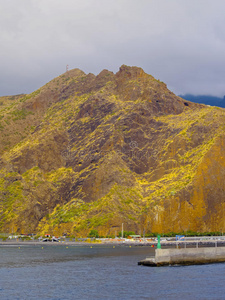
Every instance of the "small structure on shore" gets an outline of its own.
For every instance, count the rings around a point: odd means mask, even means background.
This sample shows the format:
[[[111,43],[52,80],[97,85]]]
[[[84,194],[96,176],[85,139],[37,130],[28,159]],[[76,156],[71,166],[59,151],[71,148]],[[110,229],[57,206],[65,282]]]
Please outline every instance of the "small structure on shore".
[[[128,237],[126,238],[136,240],[137,239],[141,239],[141,235],[128,235]]]

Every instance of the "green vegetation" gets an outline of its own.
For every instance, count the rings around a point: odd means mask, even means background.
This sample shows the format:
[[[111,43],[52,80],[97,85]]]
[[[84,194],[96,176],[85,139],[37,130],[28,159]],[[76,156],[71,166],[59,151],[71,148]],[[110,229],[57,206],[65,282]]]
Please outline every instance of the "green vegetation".
[[[99,238],[99,236],[98,231],[93,229],[93,230],[90,231],[88,235],[88,237],[93,238]]]
[[[33,114],[34,114],[33,112],[25,110],[26,109],[21,109],[23,110],[15,110],[10,113],[13,115],[13,121],[21,120],[25,119],[28,115]]]
[[[205,236],[222,236],[223,234],[224,233],[219,231],[213,232],[200,232],[188,231],[186,232],[176,232],[160,233],[147,233],[146,232],[145,237],[157,237],[158,234],[160,234],[162,238],[163,237],[176,237],[176,235],[183,235],[187,237],[195,237],[200,236],[198,237]]]
[[[123,233],[123,237],[126,238],[132,235],[134,235],[136,234],[132,231],[124,231]],[[122,232],[119,232],[119,237],[122,237]]]
[[[0,235],[0,239],[3,241],[6,241],[8,238],[8,236],[2,235]]]
[[[4,225],[7,218],[8,223],[9,222],[15,219],[18,215],[18,214],[24,206],[23,203],[24,196],[23,195],[23,189],[22,185],[20,181],[15,181],[11,183],[8,183],[11,179],[14,180],[14,176],[18,174],[14,173],[9,173],[4,176],[5,177],[0,177],[0,182],[1,204],[0,226],[1,229]]]

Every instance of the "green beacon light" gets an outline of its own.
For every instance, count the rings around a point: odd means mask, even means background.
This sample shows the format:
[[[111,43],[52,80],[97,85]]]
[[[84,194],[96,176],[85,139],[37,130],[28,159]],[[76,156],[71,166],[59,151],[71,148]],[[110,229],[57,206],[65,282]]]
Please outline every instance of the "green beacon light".
[[[160,235],[157,235],[158,241],[157,245],[157,249],[161,249],[160,239]]]

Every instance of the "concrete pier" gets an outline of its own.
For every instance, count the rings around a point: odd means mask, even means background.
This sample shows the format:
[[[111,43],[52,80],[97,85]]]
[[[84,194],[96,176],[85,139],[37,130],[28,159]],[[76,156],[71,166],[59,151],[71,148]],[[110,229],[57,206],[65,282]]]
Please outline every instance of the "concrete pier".
[[[138,261],[138,265],[151,266],[178,265],[204,264],[211,263],[225,262],[225,247],[217,247],[213,248],[208,246],[207,248],[194,248],[172,249],[155,249],[155,257],[147,258],[139,262]]]

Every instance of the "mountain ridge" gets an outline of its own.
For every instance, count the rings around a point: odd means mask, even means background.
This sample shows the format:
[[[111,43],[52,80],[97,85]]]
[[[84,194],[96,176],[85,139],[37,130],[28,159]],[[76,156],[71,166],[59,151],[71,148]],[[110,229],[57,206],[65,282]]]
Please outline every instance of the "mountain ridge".
[[[225,96],[222,98],[214,96],[208,95],[198,95],[187,94],[183,95],[179,95],[179,97],[180,97],[187,100],[195,103],[199,103],[207,105],[216,106],[220,107],[225,108]]]
[[[214,231],[224,227],[221,207],[223,207],[224,145],[224,110],[190,102],[175,95],[167,89],[166,84],[145,73],[141,68],[122,65],[116,74],[105,69],[97,75],[85,73],[78,69],[71,70],[54,79],[36,91],[28,95],[22,95],[10,100],[6,97],[0,98],[0,129],[3,134],[0,137],[0,194],[1,208],[0,221],[1,231],[35,232],[59,235],[65,232],[76,235],[87,235],[91,229],[97,229],[101,235],[109,235],[120,231],[121,222],[127,230],[151,232],[188,231]]]

